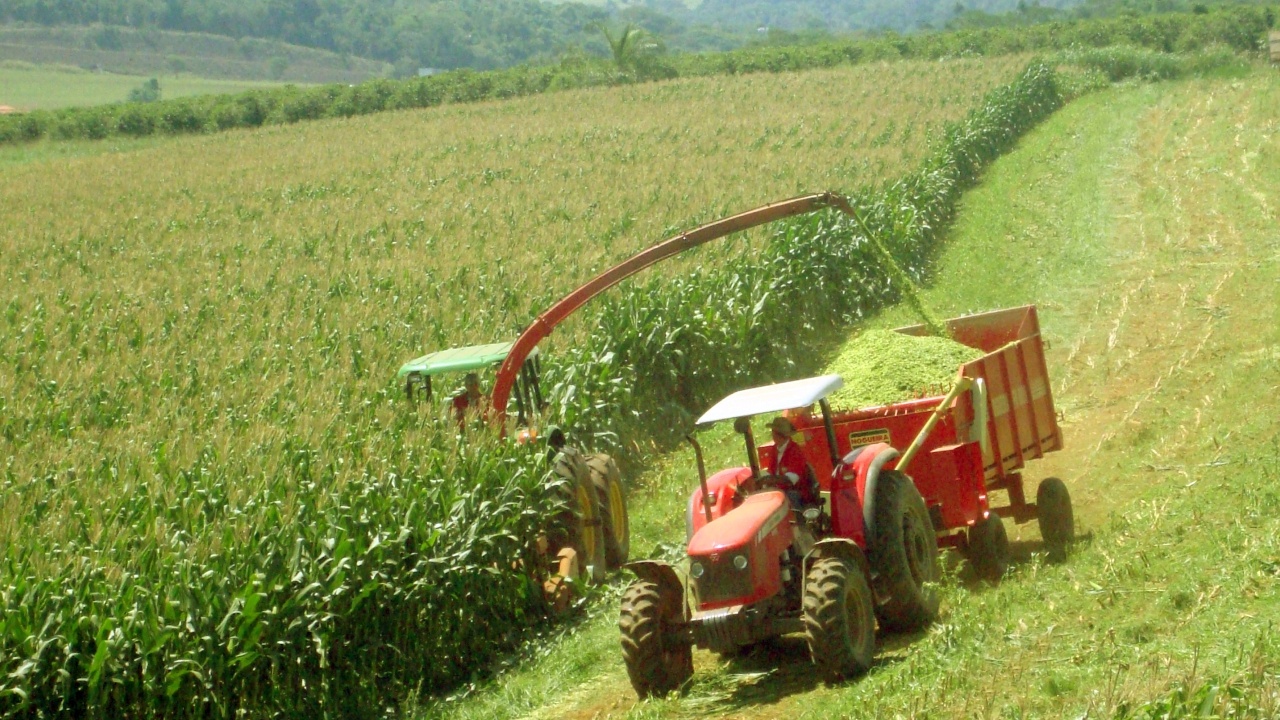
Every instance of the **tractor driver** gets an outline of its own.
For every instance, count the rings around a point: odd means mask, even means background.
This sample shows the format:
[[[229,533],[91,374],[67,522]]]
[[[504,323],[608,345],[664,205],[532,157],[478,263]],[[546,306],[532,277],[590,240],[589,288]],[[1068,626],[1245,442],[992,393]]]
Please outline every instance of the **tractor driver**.
[[[464,427],[469,413],[484,413],[486,400],[481,390],[478,374],[474,372],[468,372],[464,379],[464,390],[452,398],[451,403],[454,417],[460,429]]]
[[[793,508],[801,508],[815,505],[820,502],[815,473],[805,458],[800,446],[804,439],[803,434],[797,431],[789,419],[779,416],[770,423],[772,438],[775,444],[775,454],[769,471],[775,477],[779,487],[787,496]]]

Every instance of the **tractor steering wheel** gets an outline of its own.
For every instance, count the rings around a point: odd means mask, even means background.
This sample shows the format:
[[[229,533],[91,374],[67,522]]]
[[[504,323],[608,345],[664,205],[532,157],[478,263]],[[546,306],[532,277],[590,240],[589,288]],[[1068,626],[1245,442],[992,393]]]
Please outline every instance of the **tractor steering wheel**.
[[[784,487],[783,481],[779,476],[769,473],[762,473],[757,479],[757,487],[759,491],[770,490],[782,490]]]

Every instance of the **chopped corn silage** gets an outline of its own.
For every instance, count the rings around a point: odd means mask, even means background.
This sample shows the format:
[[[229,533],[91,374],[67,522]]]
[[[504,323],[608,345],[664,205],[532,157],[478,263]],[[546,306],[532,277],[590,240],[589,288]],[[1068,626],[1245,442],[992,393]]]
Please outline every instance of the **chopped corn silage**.
[[[844,379],[844,386],[830,397],[832,408],[845,410],[882,405],[948,392],[954,384],[959,366],[983,355],[982,351],[943,337],[907,335],[889,330],[871,330],[852,338],[842,347],[839,355],[826,369],[827,373],[839,374]]]

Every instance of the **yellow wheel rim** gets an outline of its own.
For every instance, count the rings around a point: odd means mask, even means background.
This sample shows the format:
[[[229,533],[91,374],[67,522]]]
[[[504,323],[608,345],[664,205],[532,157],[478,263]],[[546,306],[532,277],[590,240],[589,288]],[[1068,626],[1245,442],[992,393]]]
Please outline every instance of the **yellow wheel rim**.
[[[579,483],[576,491],[582,523],[583,531],[581,535],[582,548],[586,563],[593,563],[596,556],[597,534],[596,526],[591,522],[596,519],[594,502],[591,494],[583,484]]]
[[[608,490],[609,508],[615,537],[624,542],[629,538],[629,520],[626,513],[624,495],[616,482],[608,482]]]

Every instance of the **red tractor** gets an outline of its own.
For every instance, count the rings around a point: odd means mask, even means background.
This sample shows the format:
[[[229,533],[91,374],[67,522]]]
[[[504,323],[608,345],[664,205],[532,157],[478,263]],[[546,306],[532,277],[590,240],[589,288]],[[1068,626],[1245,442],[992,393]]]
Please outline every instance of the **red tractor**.
[[[1036,517],[1050,555],[1061,553],[1074,534],[1073,510],[1064,484],[1052,477],[1041,482],[1035,504],[1026,503],[1020,471],[1026,461],[1061,448],[1035,309],[1029,306],[950,320],[946,329],[953,338],[987,353],[959,368],[956,386],[948,395],[835,413],[826,398],[843,384],[839,376],[824,376],[741,391],[722,400],[698,419],[699,426],[731,419],[743,438],[748,464],[706,475],[698,442],[690,435],[697,456],[699,483],[688,505],[690,599],[674,567],[654,560],[627,565],[638,577],[623,596],[620,620],[624,661],[634,688],[640,696],[661,695],[680,687],[692,676],[692,646],[727,654],[780,634],[803,633],[821,675],[831,681],[858,675],[870,666],[874,655],[876,625],[888,630],[912,629],[929,623],[937,613],[938,547],[964,550],[979,576],[997,580],[1009,560],[1002,516],[1021,524]],[[822,501],[796,508],[764,468],[774,466],[775,444],[756,444],[750,417],[787,411],[814,479],[820,481]],[[992,507],[989,493],[1007,491],[1008,505]],[[921,327],[900,330],[919,335]]]

